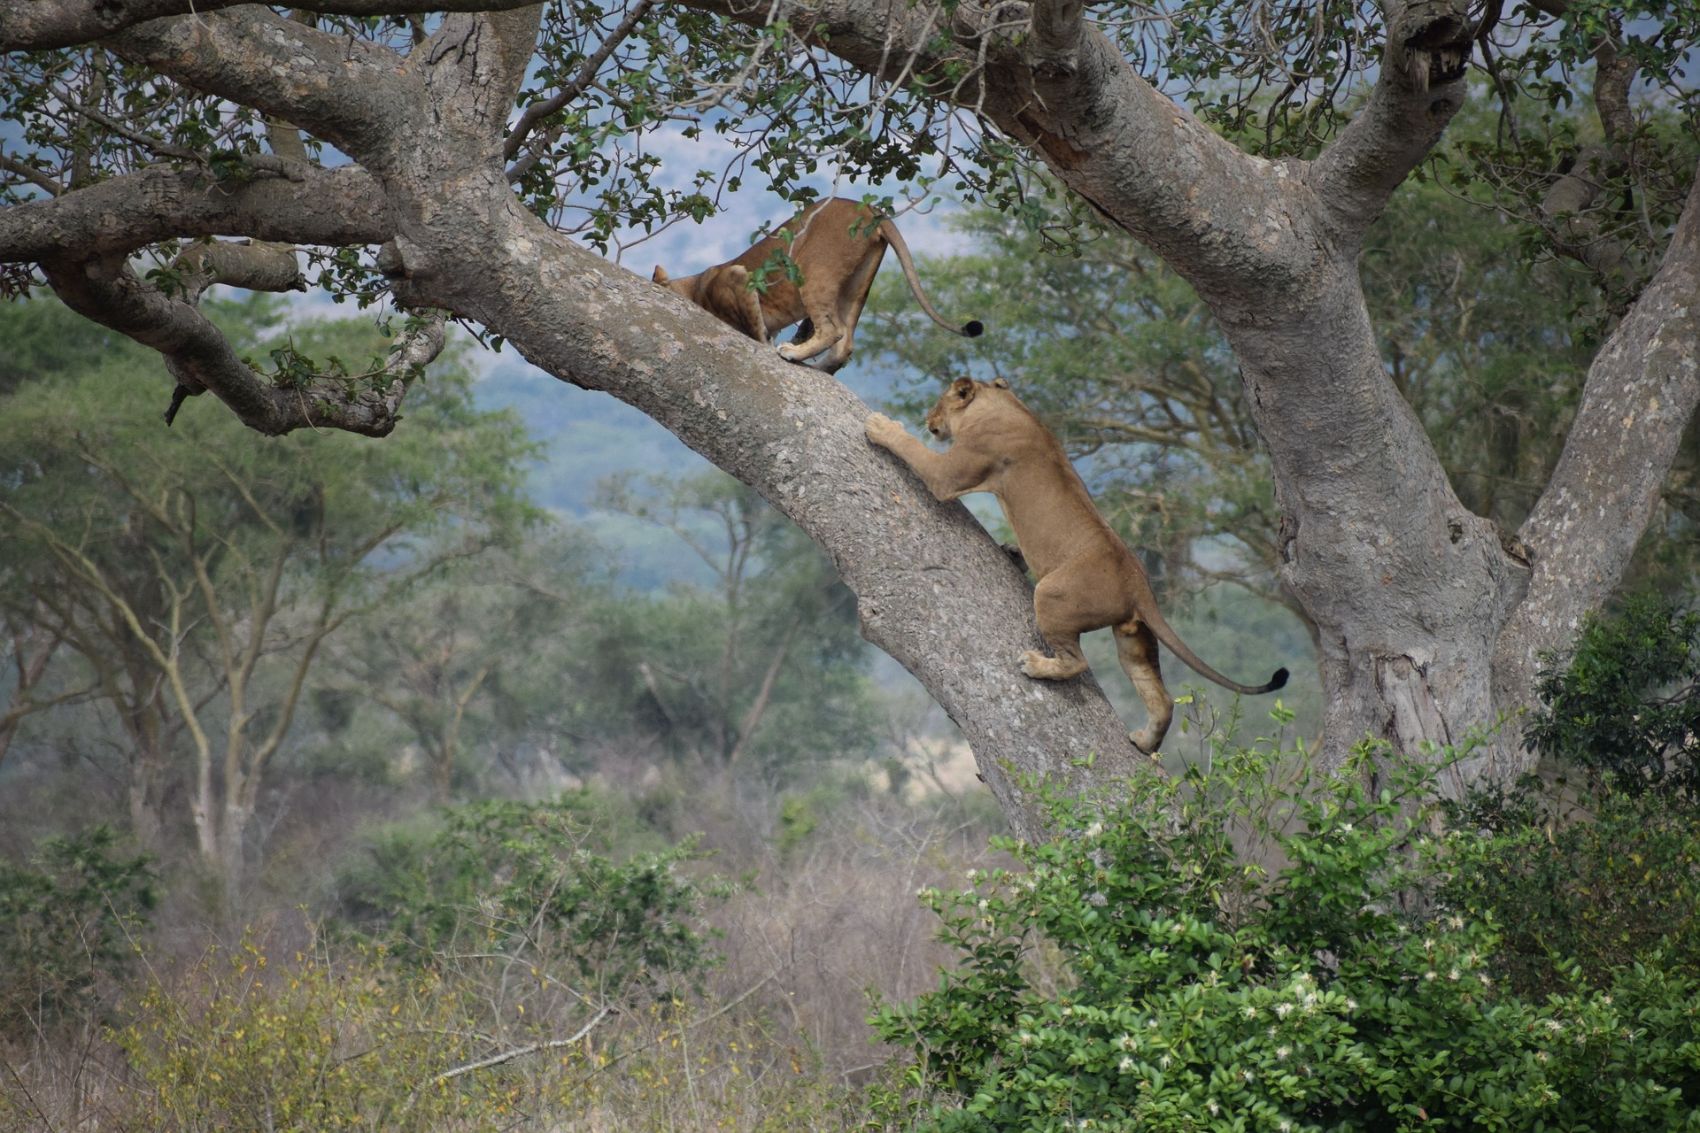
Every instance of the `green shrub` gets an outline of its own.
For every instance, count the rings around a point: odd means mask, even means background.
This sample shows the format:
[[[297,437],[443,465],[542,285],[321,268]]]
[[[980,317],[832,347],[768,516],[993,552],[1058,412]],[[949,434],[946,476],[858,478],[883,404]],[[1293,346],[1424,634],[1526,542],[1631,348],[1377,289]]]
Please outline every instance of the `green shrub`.
[[[527,1091],[523,1080],[504,1070],[442,1077],[486,1053],[484,1036],[469,1028],[461,996],[430,973],[413,971],[400,978],[376,955],[346,957],[333,965],[319,949],[308,949],[278,964],[250,940],[230,953],[214,951],[170,985],[150,977],[130,1009],[131,1021],[112,1035],[129,1060],[130,1075],[102,1128],[160,1133],[212,1133],[219,1130],[273,1130],[306,1133],[344,1129],[410,1131],[484,1130],[507,1127]]]
[[[1700,830],[1690,806],[1659,795],[1631,796],[1609,788],[1579,806],[1566,804],[1534,779],[1510,791],[1474,796],[1452,821],[1487,832],[1487,837],[1459,839],[1441,900],[1471,915],[1490,915],[1502,928],[1497,960],[1512,989],[1524,995],[1545,995],[1568,987],[1572,967],[1593,973],[1646,961],[1659,952],[1663,967],[1700,979]]]
[[[572,797],[551,803],[485,802],[445,810],[441,825],[429,832],[396,832],[373,843],[370,863],[345,875],[340,903],[343,916],[400,959],[433,966],[462,953],[524,958],[582,989],[595,987],[599,997],[618,996],[645,983],[699,973],[714,960],[701,924],[702,904],[720,890],[682,876],[675,867],[695,857],[691,843],[617,862],[586,849],[591,831],[580,813],[581,800]]]
[[[1112,802],[1049,797],[1053,828],[1069,833],[1045,844],[1001,843],[1025,868],[981,875],[962,893],[925,893],[963,959],[932,994],[876,1012],[881,1037],[915,1050],[915,1080],[936,1093],[929,1125],[940,1130],[1354,1130],[1700,1130],[1700,982],[1650,956],[1644,964],[1586,973],[1572,967],[1566,989],[1540,1001],[1519,997],[1498,979],[1500,934],[1493,921],[1432,903],[1435,888],[1471,833],[1429,839],[1435,780],[1433,769],[1394,770],[1395,784],[1371,796],[1362,764],[1322,783],[1304,773],[1282,790],[1270,787],[1290,758],[1261,746],[1220,757],[1212,773],[1128,781]],[[1049,975],[1031,961],[1041,948],[1051,959]],[[1267,874],[1247,861],[1278,862]]]
[[[123,853],[117,835],[103,825],[81,834],[44,840],[27,863],[0,862],[0,1027],[20,1026],[27,1020],[44,1022],[91,1005],[98,978],[120,974],[134,954],[131,938],[155,903],[154,874],[146,857]]]
[[[1616,616],[1589,615],[1568,663],[1541,671],[1536,690],[1544,706],[1533,713],[1523,735],[1528,746],[1542,755],[1604,774],[1617,788],[1633,793],[1650,791],[1700,803],[1700,611],[1684,612],[1679,605],[1651,594],[1631,597]]]

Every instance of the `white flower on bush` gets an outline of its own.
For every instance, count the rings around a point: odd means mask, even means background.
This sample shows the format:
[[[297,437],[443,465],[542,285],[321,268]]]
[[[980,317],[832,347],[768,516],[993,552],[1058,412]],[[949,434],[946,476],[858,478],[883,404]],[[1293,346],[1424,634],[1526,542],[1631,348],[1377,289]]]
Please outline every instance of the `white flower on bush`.
[[[1124,1033],[1116,1041],[1115,1045],[1120,1049],[1124,1051],[1132,1051],[1138,1049],[1138,1041],[1133,1035]]]
[[[1293,1009],[1293,1004],[1282,1002],[1275,1005],[1274,1010],[1278,1018],[1284,1019],[1290,1014]]]
[[[1122,1073],[1127,1073],[1134,1069],[1137,1064],[1130,1056],[1123,1056],[1118,1063],[1118,1071]]]
[[[1285,1060],[1291,1053],[1291,1048],[1285,1045],[1277,1046],[1275,1053],[1278,1060]]]

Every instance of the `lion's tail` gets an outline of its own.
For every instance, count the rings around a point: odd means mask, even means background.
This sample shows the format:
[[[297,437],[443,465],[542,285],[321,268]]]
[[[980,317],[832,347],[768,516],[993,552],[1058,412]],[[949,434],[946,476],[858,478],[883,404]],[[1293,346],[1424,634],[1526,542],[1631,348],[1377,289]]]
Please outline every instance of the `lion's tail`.
[[[1247,685],[1231,680],[1204,662],[1185,643],[1160,612],[1152,608],[1147,615],[1142,615],[1137,619],[1147,623],[1157,638],[1194,671],[1224,688],[1246,695],[1259,695],[1279,690],[1285,686],[1290,672],[1284,667],[1278,669],[1267,682],[1261,685]],[[1117,626],[1115,632],[1122,633],[1122,627]]]
[[[924,292],[909,249],[894,223],[889,218],[880,222],[879,232],[895,251],[913,295],[926,314],[941,327],[967,337],[977,337],[983,333],[983,324],[975,319],[959,325],[946,320],[932,305]]]

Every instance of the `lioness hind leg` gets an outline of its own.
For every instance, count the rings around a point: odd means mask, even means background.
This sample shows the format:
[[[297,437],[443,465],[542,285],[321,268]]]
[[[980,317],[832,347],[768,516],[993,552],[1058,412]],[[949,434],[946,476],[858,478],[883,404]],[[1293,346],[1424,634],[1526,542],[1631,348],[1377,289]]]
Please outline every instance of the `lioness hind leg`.
[[[884,241],[873,243],[853,274],[845,280],[836,304],[836,313],[842,328],[842,336],[832,347],[827,357],[816,365],[825,372],[834,373],[848,363],[853,352],[856,327],[863,312],[884,252]]]
[[[807,339],[801,342],[794,341],[780,346],[777,351],[783,359],[795,362],[805,362],[838,343],[843,336],[843,330],[836,318],[824,313],[818,314],[811,312],[807,318],[813,325],[814,333]]]
[[[1155,754],[1172,722],[1174,703],[1162,680],[1155,635],[1143,622],[1132,620],[1113,627],[1119,662],[1141,699],[1148,713],[1148,721],[1145,728],[1129,735],[1129,740],[1145,754]]]
[[[1021,670],[1029,677],[1050,680],[1066,680],[1078,675],[1088,668],[1079,644],[1080,633],[1103,626],[1104,622],[1083,618],[1071,596],[1065,592],[1062,576],[1060,572],[1041,580],[1035,589],[1034,600],[1037,628],[1055,656],[1050,658],[1037,651],[1025,651],[1020,660]]]

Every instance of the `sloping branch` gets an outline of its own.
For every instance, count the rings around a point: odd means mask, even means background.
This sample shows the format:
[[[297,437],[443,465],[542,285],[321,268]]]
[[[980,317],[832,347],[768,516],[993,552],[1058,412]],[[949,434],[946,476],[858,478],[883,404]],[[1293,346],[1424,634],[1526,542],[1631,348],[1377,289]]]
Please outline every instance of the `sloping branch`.
[[[403,339],[388,368],[357,383],[333,375],[306,381],[292,388],[273,384],[237,355],[218,328],[192,304],[170,296],[140,280],[128,266],[107,261],[48,261],[42,265],[53,289],[71,309],[160,352],[183,392],[175,397],[172,414],[184,396],[210,389],[248,426],[266,435],[280,435],[301,427],[324,427],[381,437],[393,430],[403,397],[418,371],[441,351],[444,341],[441,319],[423,320]]]
[[[1346,239],[1357,241],[1386,204],[1392,193],[1432,148],[1465,97],[1464,77],[1476,30],[1468,18],[1466,0],[1420,0],[1416,3],[1388,5],[1387,61],[1365,106],[1312,164],[1308,177]]]
[[[441,1085],[459,1077],[496,1066],[541,1052],[566,1048],[580,1043],[608,1015],[613,1011],[613,1007],[605,1005],[579,1030],[566,1038],[541,1041],[498,1053],[483,1059],[447,1070],[433,1077],[432,1084]]]
[[[1659,270],[1594,359],[1585,384],[1581,404],[1552,477],[1518,534],[1534,560],[1527,593],[1508,624],[1495,657],[1495,689],[1532,688],[1540,654],[1568,646],[1584,613],[1603,602],[1620,577],[1657,502],[1687,425],[1700,405],[1700,180],[1697,176]]]
[[[406,134],[410,117],[420,110],[418,81],[394,50],[344,35],[332,34],[275,14],[258,4],[140,24],[103,41],[126,61],[152,69],[199,90],[208,91],[290,123],[328,141],[369,166],[369,156],[392,152],[397,136]]]

